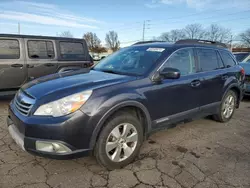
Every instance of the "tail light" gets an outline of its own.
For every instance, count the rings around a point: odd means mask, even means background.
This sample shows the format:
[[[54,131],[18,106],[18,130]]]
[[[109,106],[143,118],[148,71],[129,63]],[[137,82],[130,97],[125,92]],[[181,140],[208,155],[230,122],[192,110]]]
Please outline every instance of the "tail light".
[[[245,76],[245,71],[242,67],[240,71],[241,73],[241,75]]]
[[[245,80],[245,72],[244,68],[241,67],[240,71],[241,75],[241,79],[244,80]]]
[[[94,64],[94,62],[90,62],[89,67],[92,67]]]

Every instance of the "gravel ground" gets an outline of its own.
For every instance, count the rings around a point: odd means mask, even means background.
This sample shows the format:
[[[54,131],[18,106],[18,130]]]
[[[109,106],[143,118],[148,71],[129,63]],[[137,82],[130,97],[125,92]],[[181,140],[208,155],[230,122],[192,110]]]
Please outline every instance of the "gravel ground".
[[[233,118],[229,123],[221,124],[208,119],[201,119],[153,134],[144,144],[137,160],[133,163],[121,170],[107,171],[98,165],[93,157],[64,161],[52,160],[34,156],[22,151],[14,142],[10,137],[7,131],[6,122],[8,101],[0,101],[0,188],[10,188],[14,187],[23,188],[47,188],[52,187],[69,188],[79,187],[83,188],[94,187],[130,188],[134,187],[139,188],[232,188],[250,188],[250,119],[249,115],[250,109],[250,100],[244,100]]]

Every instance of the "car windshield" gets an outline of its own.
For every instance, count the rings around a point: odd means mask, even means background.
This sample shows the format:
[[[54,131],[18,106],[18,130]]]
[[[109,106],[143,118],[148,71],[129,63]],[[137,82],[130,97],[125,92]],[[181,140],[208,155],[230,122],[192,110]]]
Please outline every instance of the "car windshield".
[[[249,54],[250,56],[250,53],[237,53],[239,54],[234,54],[238,62],[242,62]]]
[[[164,52],[165,52],[166,48],[151,47],[141,46],[130,46],[132,47],[124,48],[113,54],[109,56],[96,65],[93,69],[94,70],[112,73],[116,74],[135,75],[143,75],[154,65]]]

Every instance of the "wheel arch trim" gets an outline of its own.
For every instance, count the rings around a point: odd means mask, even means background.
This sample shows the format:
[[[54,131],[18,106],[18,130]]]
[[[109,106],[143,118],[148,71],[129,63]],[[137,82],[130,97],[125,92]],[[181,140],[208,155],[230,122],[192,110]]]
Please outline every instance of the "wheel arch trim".
[[[135,101],[124,101],[120,103],[119,103],[108,110],[102,117],[97,124],[92,134],[90,144],[90,148],[92,148],[93,149],[97,140],[97,138],[103,126],[105,121],[114,113],[120,109],[126,107],[136,107],[140,109],[144,114],[146,118],[147,124],[146,130],[145,131],[145,135],[150,131],[152,127],[152,123],[150,115],[147,109],[142,103]]]

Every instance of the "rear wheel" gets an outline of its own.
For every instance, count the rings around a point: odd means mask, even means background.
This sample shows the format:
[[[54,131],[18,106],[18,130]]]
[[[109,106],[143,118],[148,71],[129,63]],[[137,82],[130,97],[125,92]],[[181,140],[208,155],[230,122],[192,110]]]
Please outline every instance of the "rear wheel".
[[[108,121],[102,130],[96,145],[95,151],[95,155],[99,163],[103,166],[110,170],[124,167],[126,165],[132,162],[139,153],[140,147],[143,141],[143,131],[142,126],[140,122],[136,117],[131,114],[127,112],[118,112]]]
[[[237,100],[237,96],[235,92],[231,90],[224,96],[224,97],[220,106],[219,113],[214,115],[213,114],[213,118],[217,121],[221,122],[225,122],[229,121],[232,117],[236,108]]]

